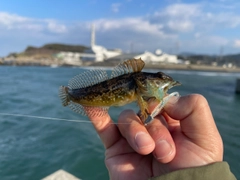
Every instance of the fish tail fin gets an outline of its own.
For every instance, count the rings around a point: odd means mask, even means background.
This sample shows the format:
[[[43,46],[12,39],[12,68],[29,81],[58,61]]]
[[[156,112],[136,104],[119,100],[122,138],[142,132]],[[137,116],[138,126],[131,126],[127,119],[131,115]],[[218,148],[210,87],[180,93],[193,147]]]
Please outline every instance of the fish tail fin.
[[[65,106],[69,105],[70,101],[68,97],[68,87],[62,86],[60,86],[59,89],[59,96],[62,102],[62,105]]]

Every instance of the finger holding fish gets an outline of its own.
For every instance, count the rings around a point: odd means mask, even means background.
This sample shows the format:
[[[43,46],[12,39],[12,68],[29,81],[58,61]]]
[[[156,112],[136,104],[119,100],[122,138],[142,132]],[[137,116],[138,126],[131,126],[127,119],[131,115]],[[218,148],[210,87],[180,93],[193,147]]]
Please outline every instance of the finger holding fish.
[[[127,140],[130,145],[134,150],[140,154],[145,155],[152,153],[155,159],[160,162],[164,163],[168,163],[174,158],[176,151],[175,145],[171,135],[168,129],[168,126],[163,116],[159,115],[149,124],[145,126],[141,123],[139,118],[132,110],[127,110],[122,112],[119,118],[119,124],[118,126],[121,133]],[[153,109],[158,104],[152,104],[150,108]]]
[[[150,153],[154,150],[155,146],[154,140],[152,138],[149,134],[146,128],[142,123],[140,119],[135,113],[134,111],[130,110],[125,110],[120,114],[118,122],[119,123],[118,126],[122,136],[125,138],[133,149],[140,154],[146,155]]]
[[[105,112],[100,116],[92,115],[88,116],[94,127],[96,131],[101,139],[103,143],[105,148],[107,149],[110,147],[121,138],[118,128],[111,118],[107,112]],[[96,106],[95,108],[93,107],[91,111],[99,111],[99,110]]]

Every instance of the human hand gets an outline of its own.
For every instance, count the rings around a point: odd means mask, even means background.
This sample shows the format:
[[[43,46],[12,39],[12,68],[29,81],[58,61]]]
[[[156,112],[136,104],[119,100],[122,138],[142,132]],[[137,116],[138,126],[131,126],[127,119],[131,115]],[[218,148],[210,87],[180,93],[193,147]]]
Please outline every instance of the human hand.
[[[194,94],[182,97],[178,99],[171,99],[168,104],[164,107],[164,111],[161,115],[157,116],[153,122],[146,126],[141,123],[138,116],[132,110],[123,111],[119,118],[118,125],[112,124],[111,118],[107,115],[100,117],[90,117],[98,134],[99,134],[106,149],[105,158],[105,162],[111,179],[135,179],[139,180],[157,176],[176,170],[186,168],[200,166],[220,161],[223,159],[223,149],[222,140],[215,124],[211,111],[207,102],[203,96]]]

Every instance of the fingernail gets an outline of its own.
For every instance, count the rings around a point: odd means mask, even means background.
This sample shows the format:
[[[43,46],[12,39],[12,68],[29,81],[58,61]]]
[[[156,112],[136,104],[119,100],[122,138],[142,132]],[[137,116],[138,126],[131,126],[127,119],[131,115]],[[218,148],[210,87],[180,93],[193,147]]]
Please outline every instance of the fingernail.
[[[150,135],[144,132],[138,132],[135,136],[135,142],[138,149],[147,148],[153,146],[154,144],[151,137],[150,136]]]
[[[168,103],[169,103],[173,105],[177,103],[180,97],[181,96],[173,96],[169,99]]]
[[[155,150],[156,148],[154,155],[156,159],[163,159],[168,156],[172,154],[173,150],[171,145],[165,140],[160,140],[156,142],[156,146]]]

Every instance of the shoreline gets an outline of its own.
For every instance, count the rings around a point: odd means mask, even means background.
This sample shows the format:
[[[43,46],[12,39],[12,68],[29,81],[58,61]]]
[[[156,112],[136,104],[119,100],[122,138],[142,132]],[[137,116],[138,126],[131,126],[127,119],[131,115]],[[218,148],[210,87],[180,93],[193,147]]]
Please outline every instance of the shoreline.
[[[240,73],[240,68],[226,68],[214,66],[200,65],[183,65],[185,66],[179,65],[167,65],[163,66],[156,67],[152,66],[146,66],[147,69],[159,69],[166,70],[187,71],[196,71],[213,72],[218,72],[235,73]]]
[[[182,64],[166,64],[162,63],[156,64],[147,64],[146,62],[144,69],[152,69],[167,70],[186,71],[196,71],[213,72],[217,72],[236,73],[240,73],[240,69],[239,67],[231,68],[226,68],[218,66],[202,65],[188,64],[190,65]],[[115,63],[111,62],[112,63],[107,62],[103,62],[101,63],[95,63],[88,66],[81,66],[84,67],[114,67],[119,63]]]
[[[217,72],[236,73],[240,73],[240,67],[228,68],[226,66],[226,68],[218,66],[203,65],[189,64],[190,65],[182,64],[167,64],[163,63],[155,64],[146,63],[144,69],[152,69],[167,70],[186,71],[196,71],[213,72]],[[104,62],[97,62],[91,63],[87,62],[82,64],[83,65],[76,65],[55,63],[37,62],[30,62],[32,63],[26,62],[22,63],[24,62],[19,63],[19,62],[0,63],[0,67],[3,66],[20,66],[18,67],[25,66],[36,66],[43,67],[108,67],[112,68],[119,64],[118,62],[114,62],[106,61]]]

